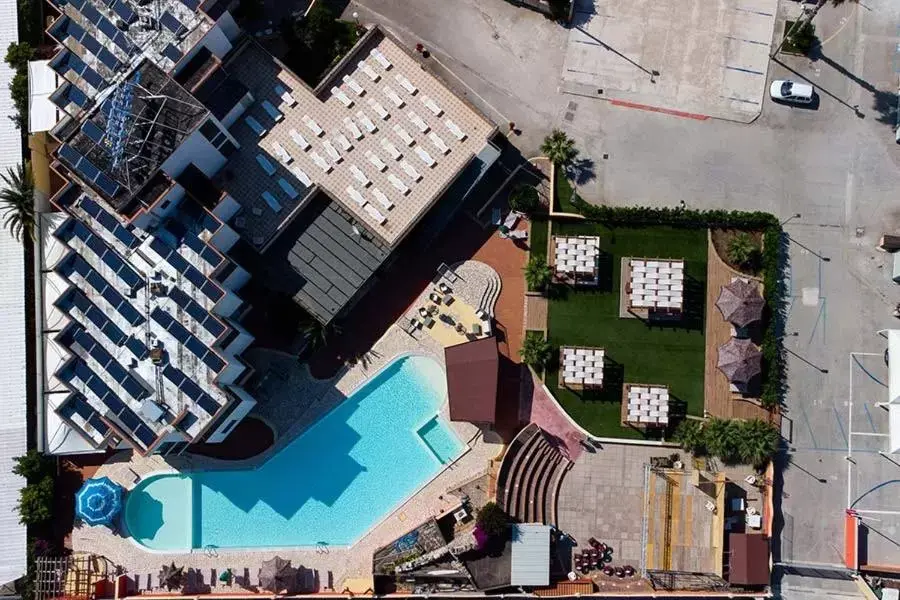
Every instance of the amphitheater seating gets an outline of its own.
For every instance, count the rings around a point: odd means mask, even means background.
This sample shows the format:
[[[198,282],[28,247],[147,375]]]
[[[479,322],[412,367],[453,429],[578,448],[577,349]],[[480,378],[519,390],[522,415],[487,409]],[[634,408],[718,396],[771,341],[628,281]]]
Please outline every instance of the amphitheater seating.
[[[573,464],[549,441],[547,436],[540,427],[533,423],[525,427],[509,445],[500,466],[497,482],[497,502],[515,521],[556,525],[557,521],[556,507],[557,499],[564,475]]]

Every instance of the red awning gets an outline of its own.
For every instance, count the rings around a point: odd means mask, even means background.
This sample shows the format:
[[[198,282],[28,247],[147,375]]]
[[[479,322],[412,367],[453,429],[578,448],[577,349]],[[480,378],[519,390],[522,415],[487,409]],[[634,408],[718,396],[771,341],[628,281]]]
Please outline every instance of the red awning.
[[[497,398],[499,357],[496,339],[492,336],[445,348],[445,359],[450,415],[451,420],[485,424],[495,424]]]
[[[769,560],[769,541],[767,537],[761,534],[749,534],[731,533],[729,537],[729,573],[728,580],[731,584],[751,586],[759,586],[768,585],[770,581]]]

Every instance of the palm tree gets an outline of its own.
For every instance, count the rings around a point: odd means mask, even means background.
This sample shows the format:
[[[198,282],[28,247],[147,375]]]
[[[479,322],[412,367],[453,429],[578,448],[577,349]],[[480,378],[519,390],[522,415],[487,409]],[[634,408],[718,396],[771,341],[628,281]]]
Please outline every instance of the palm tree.
[[[755,419],[741,422],[738,440],[738,453],[742,462],[757,467],[761,467],[774,456],[778,449],[781,437],[778,431],[769,423],[760,419]]]
[[[574,141],[568,137],[566,133],[558,129],[554,129],[545,139],[541,147],[541,152],[557,166],[563,166],[570,163],[576,158],[579,153]]]
[[[829,0],[818,0],[816,6],[811,10],[803,14],[805,15],[795,21],[790,31],[787,32],[775,50],[771,53],[770,57],[773,58],[780,52],[787,41],[797,32],[812,22],[815,17]],[[843,4],[847,1],[857,2],[859,0],[831,0],[832,6],[837,6]]]
[[[685,450],[695,455],[699,455],[703,454],[705,450],[703,426],[703,422],[695,419],[685,419],[678,424],[673,437],[675,442],[680,444]]]
[[[0,214],[2,214],[3,225],[17,240],[22,241],[24,236],[33,242],[36,222],[34,203],[34,186],[31,168],[27,162],[8,169],[5,173],[0,173],[0,179],[4,185],[0,193]]]
[[[340,327],[334,324],[323,324],[312,316],[308,316],[301,321],[299,329],[307,340],[311,350],[317,350],[326,345],[332,334],[336,333],[340,333]]]
[[[525,363],[539,370],[543,368],[549,360],[551,355],[552,349],[549,342],[543,338],[543,335],[538,332],[528,332],[523,342],[523,346],[519,351],[519,353]]]
[[[751,235],[746,232],[739,232],[728,241],[727,250],[727,257],[729,261],[738,266],[750,267],[755,265],[759,257],[760,250],[757,244]]]
[[[716,418],[712,418],[703,426],[703,436],[706,447],[709,453],[717,457],[726,463],[734,463],[739,461],[739,439],[741,434],[739,421]]]
[[[162,565],[159,576],[160,585],[165,587],[170,591],[174,589],[178,589],[182,587],[184,582],[184,566],[178,566],[177,568],[173,561],[170,565]]]
[[[545,260],[539,257],[531,257],[524,268],[524,277],[530,289],[537,290],[542,290],[549,284],[552,278],[552,270]]]

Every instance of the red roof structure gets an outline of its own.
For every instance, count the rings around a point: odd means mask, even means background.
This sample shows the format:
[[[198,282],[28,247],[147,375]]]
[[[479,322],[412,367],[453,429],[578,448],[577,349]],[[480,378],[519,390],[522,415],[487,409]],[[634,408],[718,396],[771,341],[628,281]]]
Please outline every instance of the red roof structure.
[[[496,420],[499,357],[496,338],[492,336],[445,348],[445,359],[450,419],[454,421],[464,421],[478,424],[493,425]]]
[[[731,533],[729,537],[729,570],[728,581],[733,585],[756,586],[764,586],[770,584],[769,555],[769,541],[767,537],[761,534]]]

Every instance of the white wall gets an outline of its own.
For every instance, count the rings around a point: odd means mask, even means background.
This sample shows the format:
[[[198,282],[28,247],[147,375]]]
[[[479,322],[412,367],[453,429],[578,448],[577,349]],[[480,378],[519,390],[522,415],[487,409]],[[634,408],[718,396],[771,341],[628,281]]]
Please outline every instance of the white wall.
[[[230,387],[227,389],[240,399],[240,404],[235,408],[231,414],[206,440],[210,443],[218,443],[223,441],[228,436],[222,432],[227,431],[231,431],[232,424],[241,421],[250,411],[255,406],[256,402],[252,397],[241,388],[237,387]]]
[[[227,317],[233,316],[233,314],[242,303],[241,299],[231,291],[226,290],[225,294],[213,308],[213,312],[217,315]]]
[[[228,222],[241,208],[240,204],[232,197],[226,194],[212,212],[217,217],[224,222]]]
[[[254,102],[254,96],[248,91],[224,117],[221,121],[224,127],[229,128],[239,119]],[[234,140],[234,141],[239,148],[241,146]]]
[[[161,220],[163,220],[175,214],[185,194],[185,190],[181,185],[174,183],[173,187],[169,190],[159,202],[148,212],[153,216]]]
[[[250,273],[238,264],[229,276],[223,283],[223,287],[233,291],[239,291],[250,279]]]
[[[241,33],[241,29],[236,23],[232,15],[227,10],[218,18],[217,25],[232,43]]]
[[[207,177],[213,177],[227,162],[225,157],[200,133],[199,129],[194,131],[164,163],[161,169],[174,179],[182,173],[189,163],[193,162]]]
[[[217,25],[210,29],[200,43],[219,59],[223,59],[233,47],[228,37],[222,28]]]
[[[210,244],[224,253],[225,253],[236,243],[240,236],[230,227],[223,224],[210,239]]]

